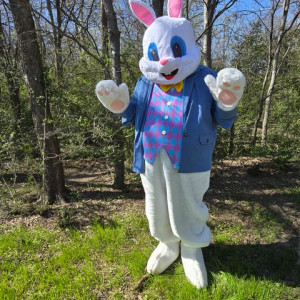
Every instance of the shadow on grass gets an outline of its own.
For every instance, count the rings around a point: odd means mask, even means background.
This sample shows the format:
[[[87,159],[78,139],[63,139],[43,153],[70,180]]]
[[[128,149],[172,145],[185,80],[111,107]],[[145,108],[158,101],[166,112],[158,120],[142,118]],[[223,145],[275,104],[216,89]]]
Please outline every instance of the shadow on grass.
[[[116,208],[116,204],[107,203],[103,201],[86,201],[79,206],[77,202],[73,205],[69,205],[60,207],[52,207],[48,208],[47,213],[41,217],[48,219],[53,219],[53,217],[56,217],[56,222],[59,227],[63,229],[68,229],[81,230],[86,228],[89,226],[99,225],[104,228],[105,227],[115,228],[118,227],[118,223],[112,216],[114,213]]]
[[[283,282],[291,287],[300,286],[300,267],[297,263],[298,257],[297,253],[299,229],[296,225],[300,210],[299,195],[299,189],[295,189],[299,184],[299,169],[295,168],[288,169],[283,171],[264,163],[256,171],[253,175],[249,174],[248,167],[221,164],[215,167],[212,172],[211,187],[204,199],[210,207],[210,211],[214,213],[220,218],[220,222],[225,221],[221,218],[226,214],[230,218],[233,214],[241,221],[253,218],[253,213],[259,205],[258,217],[259,223],[254,223],[259,229],[269,222],[279,224],[289,239],[285,242],[279,242],[267,244],[253,244],[233,245],[217,243],[211,245],[203,250],[209,276],[209,282],[213,282],[213,273],[227,272],[241,278],[249,278],[254,275],[258,278],[263,278],[277,282]],[[114,227],[118,225],[110,217],[117,208],[121,211],[128,206],[131,200],[138,201],[144,206],[144,192],[140,186],[130,187],[126,191],[116,190],[106,181],[95,180],[100,174],[89,173],[84,175],[78,174],[70,175],[70,185],[75,192],[75,201],[66,208],[58,207],[48,208],[42,217],[49,218],[57,215],[59,227],[80,229],[91,224]],[[172,266],[167,272],[172,275],[176,270]],[[26,180],[26,175],[20,174],[19,181]],[[247,206],[243,206],[241,202],[247,202]],[[27,215],[32,215],[35,211],[30,211]],[[88,177],[88,181],[79,181]],[[20,208],[23,216],[25,210]],[[254,229],[249,227],[249,233]],[[237,219],[232,219],[233,224]]]
[[[257,280],[267,280],[279,283],[283,283],[288,286],[295,287],[300,287],[300,265],[298,259],[298,255],[295,249],[290,248],[286,243],[280,243],[249,245],[231,245],[216,243],[203,249],[204,258],[208,274],[209,286],[214,282],[214,278],[213,274],[217,274],[221,272],[229,273],[237,277],[246,279],[254,276]],[[172,264],[165,272],[165,274],[174,275],[176,272],[176,264]],[[287,244],[293,244],[298,243],[298,240],[294,239]],[[180,258],[176,260],[179,262]]]
[[[61,210],[58,215],[58,219],[57,224],[61,229],[65,229],[80,230],[88,226],[94,226],[99,225],[103,228],[116,228],[120,226],[118,222],[108,216],[103,215],[99,214],[94,214],[87,218],[82,217],[80,218],[76,217],[78,213],[77,211],[75,212],[71,210]]]
[[[83,199],[98,200],[105,201],[109,201],[117,199],[125,199],[124,201],[128,200],[132,200],[143,201],[144,199],[144,194],[143,190],[139,188],[134,190],[127,189],[125,190],[117,190],[112,188],[114,187],[106,185],[106,187],[111,187],[111,189],[109,190],[97,191],[98,190],[90,191],[81,191],[82,200]]]
[[[209,282],[213,281],[212,273],[227,272],[240,278],[249,278],[254,275],[257,278],[265,279],[277,282],[281,282],[292,287],[300,287],[300,267],[296,250],[291,248],[285,243],[274,243],[264,245],[260,244],[254,245],[235,245],[213,244],[203,250],[209,277]],[[291,244],[298,243],[298,240],[294,239],[288,242]]]
[[[258,173],[254,176],[248,174],[247,169],[240,166],[221,166],[218,170],[217,168],[212,172],[211,183],[211,187],[204,197],[204,201],[207,202],[211,212],[218,216],[221,223],[223,216],[227,216],[226,220],[231,223],[238,221],[243,226],[249,226],[249,222],[254,225],[256,229],[262,229],[267,225],[272,224],[276,224],[278,228],[286,234],[292,239],[299,236],[300,190],[300,169],[295,167],[284,171],[276,169],[268,165],[263,165]],[[254,228],[249,227],[249,233]]]
[[[278,282],[283,282],[291,287],[300,286],[300,258],[297,252],[299,248],[299,218],[300,206],[299,173],[299,168],[294,167],[286,170],[279,170],[265,164],[260,167],[259,172],[251,176],[244,167],[238,166],[223,166],[212,173],[211,188],[204,198],[210,207],[210,211],[220,219],[216,222],[222,223],[226,219],[229,227],[237,222],[243,226],[249,226],[248,231],[262,230],[269,226],[275,225],[274,230],[279,230],[283,233],[282,242],[279,234],[278,241],[274,243],[233,245],[218,243],[213,244],[204,250],[208,272],[210,273],[210,282],[212,282],[212,273],[217,273],[221,271],[228,272],[239,277],[246,277],[254,276]]]
[[[42,181],[42,177],[41,174],[35,173],[24,173],[18,172],[14,174],[12,173],[5,173],[0,175],[0,182],[4,182],[3,181],[9,184],[16,183],[22,183],[34,180],[35,181],[39,183],[43,182]]]

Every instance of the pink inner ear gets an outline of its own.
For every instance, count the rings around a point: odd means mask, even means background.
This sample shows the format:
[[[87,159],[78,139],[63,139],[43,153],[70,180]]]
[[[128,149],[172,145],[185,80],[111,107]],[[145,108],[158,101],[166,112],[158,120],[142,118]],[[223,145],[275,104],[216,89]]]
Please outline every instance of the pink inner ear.
[[[177,18],[181,16],[182,4],[182,0],[169,0],[168,4],[168,8],[169,16],[172,17]]]
[[[146,26],[149,26],[154,22],[155,18],[151,13],[149,10],[142,5],[134,2],[131,2],[131,6],[132,10],[137,18],[143,22]]]

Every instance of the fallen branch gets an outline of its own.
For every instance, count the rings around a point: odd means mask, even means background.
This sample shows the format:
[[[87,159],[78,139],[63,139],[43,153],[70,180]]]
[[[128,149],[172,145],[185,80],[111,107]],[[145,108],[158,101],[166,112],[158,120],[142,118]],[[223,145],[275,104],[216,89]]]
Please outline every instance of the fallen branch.
[[[151,275],[147,274],[148,275],[145,275],[142,277],[134,288],[134,290],[137,290],[141,292],[142,291],[147,280],[149,279]]]

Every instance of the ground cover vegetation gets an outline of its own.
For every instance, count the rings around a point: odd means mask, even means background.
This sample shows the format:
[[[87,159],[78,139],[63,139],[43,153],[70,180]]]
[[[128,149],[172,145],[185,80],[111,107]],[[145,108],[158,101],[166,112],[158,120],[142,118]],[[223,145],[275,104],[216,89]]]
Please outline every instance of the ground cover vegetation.
[[[299,4],[295,1],[254,1],[246,6],[244,1],[184,1],[183,13],[193,24],[203,52],[203,63],[217,70],[230,66],[240,68],[247,78],[246,90],[238,111],[238,117],[231,131],[219,130],[210,190],[204,198],[211,213],[209,224],[214,235],[212,245],[204,250],[210,283],[207,289],[198,291],[186,281],[180,259],[161,276],[147,276],[145,270],[147,259],[157,243],[149,234],[144,214],[143,193],[138,175],[131,173],[132,148],[134,133],[133,128],[122,128],[114,117],[99,104],[94,94],[95,83],[103,78],[114,78],[127,83],[131,92],[140,74],[137,62],[142,55],[142,39],[144,27],[135,20],[128,9],[127,1],[59,1],[1,1],[0,7],[0,299],[243,299],[296,299],[300,297],[299,248],[299,213],[300,209],[299,166],[300,127],[299,74]],[[27,15],[32,17],[37,45],[40,52],[42,93],[34,99],[33,86],[28,84],[30,74],[26,72],[25,57],[30,54],[21,38],[27,30],[16,26],[17,16],[13,12],[14,2],[30,8]],[[59,163],[63,166],[65,186],[57,193],[51,189],[51,173]],[[48,142],[54,135],[59,143],[54,156]],[[162,15],[163,1],[151,1],[158,15]],[[119,35],[111,36],[113,25],[117,25]],[[287,8],[286,20],[283,10],[283,6]],[[204,35],[211,32],[211,40]],[[54,169],[50,165],[55,158]]]
[[[67,185],[72,191],[72,203],[49,205],[42,207],[35,202],[35,196],[21,192],[21,187],[29,184],[25,182],[18,182],[20,194],[18,198],[1,212],[0,234],[0,250],[1,264],[0,295],[1,299],[200,299],[296,299],[300,297],[299,246],[298,230],[299,200],[299,168],[293,164],[288,171],[279,169],[269,158],[252,159],[243,157],[237,160],[225,160],[215,165],[212,172],[211,187],[205,198],[210,211],[209,225],[213,233],[213,240],[211,245],[203,250],[209,275],[209,287],[201,291],[196,290],[186,278],[179,258],[163,275],[147,276],[145,268],[148,257],[157,245],[157,241],[150,237],[146,218],[144,214],[144,195],[141,185],[131,177],[127,179],[128,191],[112,189],[113,178],[104,161],[98,159],[70,160],[66,161],[66,171]],[[259,171],[253,175],[251,168],[260,165]]]

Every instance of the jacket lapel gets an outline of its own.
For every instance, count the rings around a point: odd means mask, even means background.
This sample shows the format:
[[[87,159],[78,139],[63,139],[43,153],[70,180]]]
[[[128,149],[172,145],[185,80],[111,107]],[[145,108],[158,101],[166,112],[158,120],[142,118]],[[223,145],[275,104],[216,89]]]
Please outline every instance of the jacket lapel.
[[[194,84],[195,84],[195,73],[194,73],[188,77],[184,80],[183,97],[183,112],[184,116],[186,116],[188,104],[190,99]]]

